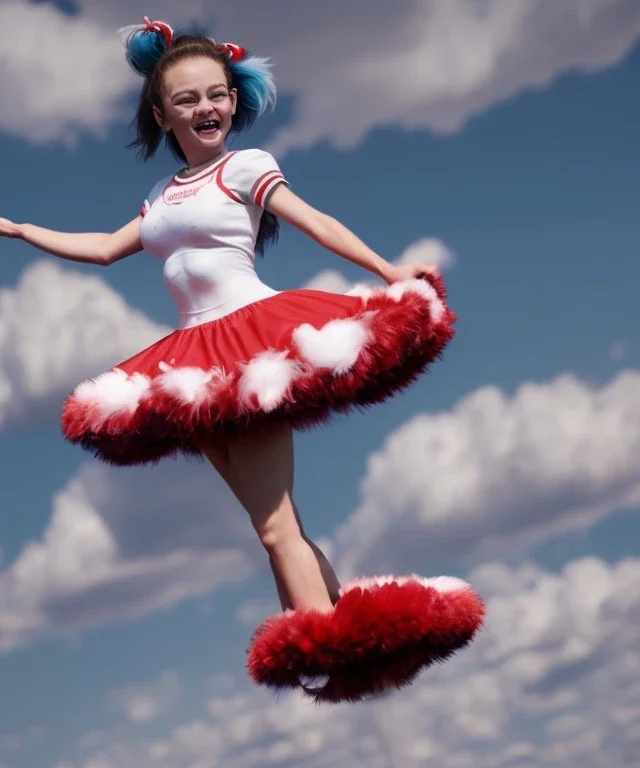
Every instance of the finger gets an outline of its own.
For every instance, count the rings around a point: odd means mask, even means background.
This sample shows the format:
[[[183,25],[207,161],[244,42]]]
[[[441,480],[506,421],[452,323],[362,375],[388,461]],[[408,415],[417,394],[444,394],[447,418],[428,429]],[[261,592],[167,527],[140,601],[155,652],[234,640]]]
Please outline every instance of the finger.
[[[433,265],[429,264],[421,264],[416,266],[415,277],[424,279],[430,277],[437,277],[439,274],[437,267]]]

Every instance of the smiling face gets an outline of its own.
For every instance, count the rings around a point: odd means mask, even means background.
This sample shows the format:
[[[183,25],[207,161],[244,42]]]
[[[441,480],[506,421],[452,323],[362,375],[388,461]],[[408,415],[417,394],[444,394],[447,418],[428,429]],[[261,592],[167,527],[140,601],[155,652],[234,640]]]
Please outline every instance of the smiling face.
[[[198,57],[185,59],[174,64],[165,72],[162,82],[162,109],[154,108],[155,117],[162,129],[171,130],[183,151],[190,167],[200,166],[214,159],[224,152],[226,137],[231,127],[232,118],[236,111],[237,91],[229,88],[223,66],[212,58]]]

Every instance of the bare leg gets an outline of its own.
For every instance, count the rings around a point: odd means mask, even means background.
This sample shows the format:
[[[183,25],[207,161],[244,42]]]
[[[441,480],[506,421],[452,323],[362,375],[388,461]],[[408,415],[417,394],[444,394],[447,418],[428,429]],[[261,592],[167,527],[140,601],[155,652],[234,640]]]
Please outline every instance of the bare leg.
[[[225,481],[241,504],[246,507],[243,495],[241,483],[231,470],[229,456],[229,440],[225,436],[217,435],[209,435],[199,440],[198,446],[203,453]],[[325,584],[331,600],[335,604],[339,597],[340,583],[332,567],[324,554],[317,545],[306,536],[297,508],[293,503],[293,511],[302,537],[311,549],[318,563]],[[292,603],[274,561],[273,555],[269,554],[269,561],[275,580],[281,606],[283,610],[294,607]]]
[[[302,608],[328,610],[333,606],[319,566],[312,549],[302,536],[296,517],[292,499],[294,470],[292,429],[288,424],[271,426],[268,430],[235,436],[229,440],[229,466],[241,498],[262,543],[272,559],[275,569],[281,578],[294,609]]]
[[[244,507],[239,486],[232,476],[229,465],[229,451],[228,438],[219,435],[213,436],[208,435],[197,442],[199,448],[227,484],[238,500]],[[272,558],[268,558],[274,578],[281,607],[283,611],[293,607],[291,603],[283,583],[275,568]]]

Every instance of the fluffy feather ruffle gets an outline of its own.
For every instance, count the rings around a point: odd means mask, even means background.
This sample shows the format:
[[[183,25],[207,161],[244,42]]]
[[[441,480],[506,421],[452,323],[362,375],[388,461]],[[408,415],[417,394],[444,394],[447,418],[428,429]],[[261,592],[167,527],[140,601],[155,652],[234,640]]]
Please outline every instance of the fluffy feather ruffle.
[[[346,586],[332,612],[324,613],[310,610],[288,611],[268,618],[255,632],[248,652],[247,669],[254,682],[276,689],[299,688],[317,701],[333,702],[362,700],[410,684],[420,672],[435,663],[444,661],[456,651],[469,644],[482,625],[485,609],[482,601],[469,584],[459,579],[444,577],[425,579],[412,576],[397,578],[391,577],[357,580]]]

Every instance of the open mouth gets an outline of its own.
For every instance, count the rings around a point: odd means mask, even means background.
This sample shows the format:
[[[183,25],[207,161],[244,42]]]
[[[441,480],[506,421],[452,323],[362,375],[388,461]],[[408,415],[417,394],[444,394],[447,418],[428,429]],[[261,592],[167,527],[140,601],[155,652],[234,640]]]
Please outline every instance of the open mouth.
[[[197,124],[195,127],[196,132],[201,133],[210,133],[215,131],[220,128],[220,121],[216,120],[207,120]]]

